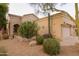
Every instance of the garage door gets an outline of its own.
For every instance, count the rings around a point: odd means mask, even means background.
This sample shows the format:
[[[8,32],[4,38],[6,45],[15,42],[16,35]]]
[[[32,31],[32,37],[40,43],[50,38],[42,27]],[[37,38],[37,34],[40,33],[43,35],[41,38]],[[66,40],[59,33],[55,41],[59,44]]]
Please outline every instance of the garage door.
[[[63,38],[66,38],[70,36],[70,28],[68,27],[64,27],[63,26],[62,31]]]

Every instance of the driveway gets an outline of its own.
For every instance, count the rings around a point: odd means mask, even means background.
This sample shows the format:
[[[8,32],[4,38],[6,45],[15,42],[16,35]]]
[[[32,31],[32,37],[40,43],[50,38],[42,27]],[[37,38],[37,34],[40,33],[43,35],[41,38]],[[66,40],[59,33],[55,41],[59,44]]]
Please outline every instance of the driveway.
[[[61,43],[61,46],[72,46],[76,44],[77,43],[79,43],[79,40],[77,36],[68,36],[70,37],[66,37],[63,39],[62,40],[60,43]]]

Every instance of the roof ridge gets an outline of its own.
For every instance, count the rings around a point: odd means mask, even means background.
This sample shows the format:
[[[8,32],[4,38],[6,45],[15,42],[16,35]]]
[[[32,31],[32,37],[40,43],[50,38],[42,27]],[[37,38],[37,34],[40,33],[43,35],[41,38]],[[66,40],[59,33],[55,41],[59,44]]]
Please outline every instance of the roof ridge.
[[[62,15],[66,14],[70,17],[72,21],[75,21],[73,17],[67,12],[66,11],[62,11],[59,13],[57,13],[53,15],[50,16],[53,17],[54,17],[54,15],[62,14]],[[38,19],[40,20],[35,20],[37,21],[41,20],[45,18],[49,18],[47,16],[42,18]]]
[[[10,15],[19,17],[23,17],[18,15],[13,14],[7,14]]]

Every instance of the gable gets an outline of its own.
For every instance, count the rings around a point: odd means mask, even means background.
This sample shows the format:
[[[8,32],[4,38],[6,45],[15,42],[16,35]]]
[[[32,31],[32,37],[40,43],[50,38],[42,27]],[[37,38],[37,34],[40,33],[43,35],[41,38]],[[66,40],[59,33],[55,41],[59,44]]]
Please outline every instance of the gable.
[[[64,15],[63,17],[64,23],[70,24],[71,25],[75,25],[75,23],[71,17],[67,15]]]
[[[34,21],[40,19],[33,14],[28,14],[23,16],[22,17],[22,22],[29,21]]]

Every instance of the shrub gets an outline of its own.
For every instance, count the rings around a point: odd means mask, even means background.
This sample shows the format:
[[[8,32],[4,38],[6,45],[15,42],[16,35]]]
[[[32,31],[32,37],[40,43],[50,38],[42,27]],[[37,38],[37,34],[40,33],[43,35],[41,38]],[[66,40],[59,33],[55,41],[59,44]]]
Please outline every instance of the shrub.
[[[43,44],[44,38],[43,36],[39,36],[39,34],[36,38],[37,44]]]
[[[59,54],[60,49],[60,45],[58,41],[54,38],[48,38],[46,41],[45,39],[43,45],[44,51],[50,55],[55,55]]]
[[[37,24],[34,22],[27,21],[29,22],[25,22],[20,25],[19,29],[19,33],[22,37],[29,38],[30,38],[36,35],[37,33],[38,27],[37,29]]]

